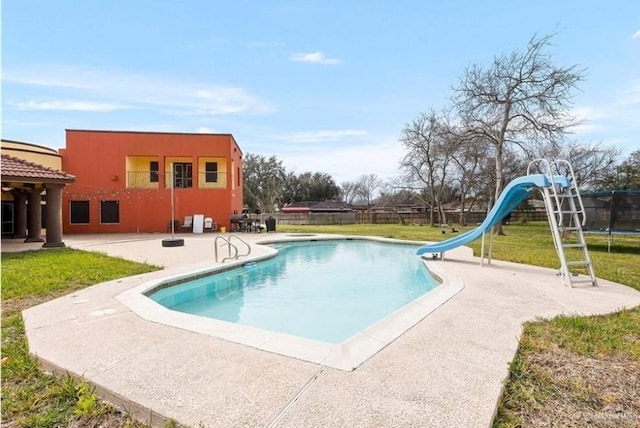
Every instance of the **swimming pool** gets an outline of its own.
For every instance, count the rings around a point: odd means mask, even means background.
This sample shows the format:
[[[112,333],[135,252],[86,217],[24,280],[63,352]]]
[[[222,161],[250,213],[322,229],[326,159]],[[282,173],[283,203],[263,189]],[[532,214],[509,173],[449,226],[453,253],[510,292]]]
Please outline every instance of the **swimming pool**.
[[[149,297],[166,308],[177,311],[270,330],[334,344],[339,344],[439,285],[429,273],[421,259],[414,255],[418,246],[362,240],[297,242],[274,245],[279,255],[270,259],[245,265],[239,268],[192,280],[153,292]]]
[[[254,244],[251,256],[244,259],[213,266],[209,263],[189,265],[166,273],[164,277],[148,280],[119,294],[116,298],[138,316],[154,323],[161,324],[187,332],[201,334],[270,352],[342,370],[353,370],[381,350],[454,296],[464,288],[462,282],[453,272],[445,271],[442,265],[415,256],[415,247],[425,244],[377,237],[356,237],[333,235],[293,236],[267,236]],[[258,274],[262,269],[261,262],[284,263],[277,256],[279,252],[288,252],[280,244],[292,245],[292,241],[296,241],[296,248],[311,247],[310,253],[303,256],[299,254],[295,258],[307,258],[312,267],[323,260],[338,263],[329,270],[329,278],[323,282],[333,284],[335,279],[356,269],[335,251],[330,254],[314,251],[317,241],[327,241],[346,242],[351,241],[380,243],[385,244],[359,253],[358,258],[370,259],[386,270],[393,262],[389,259],[390,249],[398,245],[410,254],[398,258],[412,261],[415,275],[427,275],[430,271],[441,283],[428,291],[418,290],[417,297],[403,305],[397,302],[400,307],[360,330],[340,343],[335,343],[338,339],[312,339],[296,334],[280,332],[274,329],[216,319],[170,309],[159,304],[148,296],[186,283],[216,274],[231,275],[243,271],[245,275]],[[219,296],[235,294],[245,295],[252,292],[252,286],[244,279],[236,279],[235,285],[217,290]],[[270,275],[260,274],[268,279],[266,283],[254,289],[261,292],[272,287],[272,282],[278,269],[274,269]],[[317,324],[323,326],[336,310],[322,305],[321,310],[325,318]],[[311,280],[306,267],[299,272],[300,278],[299,282],[306,286]],[[280,311],[267,311],[274,319],[280,317]],[[393,284],[406,286],[403,280],[388,280]],[[229,311],[242,315],[245,309]],[[361,310],[364,306],[360,303],[353,311]],[[298,324],[294,319],[283,324]],[[364,278],[371,273],[363,272],[360,277]],[[287,297],[282,303],[291,306]],[[408,290],[411,295],[416,290]]]

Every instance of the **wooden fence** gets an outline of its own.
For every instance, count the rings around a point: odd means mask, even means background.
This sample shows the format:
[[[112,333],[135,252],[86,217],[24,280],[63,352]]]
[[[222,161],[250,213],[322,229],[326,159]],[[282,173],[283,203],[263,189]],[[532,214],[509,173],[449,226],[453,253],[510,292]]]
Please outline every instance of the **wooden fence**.
[[[330,225],[353,224],[398,224],[403,222],[407,224],[429,224],[429,213],[407,213],[399,215],[391,212],[353,212],[327,213],[301,213],[291,214],[279,213],[255,215],[251,215],[251,219],[258,219],[262,222],[270,216],[276,219],[276,224],[293,225]],[[509,219],[511,223],[526,221],[547,221],[546,211],[514,211]],[[470,225],[480,223],[486,218],[486,212],[470,212],[465,214],[465,224]],[[447,220],[449,224],[459,225],[459,213],[448,213]]]

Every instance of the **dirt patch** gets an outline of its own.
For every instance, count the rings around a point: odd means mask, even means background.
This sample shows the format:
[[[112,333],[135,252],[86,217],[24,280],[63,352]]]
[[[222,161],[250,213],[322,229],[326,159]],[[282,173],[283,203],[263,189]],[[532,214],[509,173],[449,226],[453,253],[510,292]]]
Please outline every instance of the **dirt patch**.
[[[51,296],[42,297],[41,295],[37,297],[33,297],[14,299],[10,299],[2,300],[1,308],[3,312],[8,312],[21,311],[28,308],[35,306],[46,301],[51,300]]]
[[[531,401],[525,407],[511,410],[516,418],[523,422],[522,426],[533,427],[582,427],[586,426],[603,428],[624,427],[640,427],[640,362],[632,357],[615,356],[598,359],[583,357],[562,349],[552,347],[544,351],[531,354],[526,357],[531,371],[544,381],[544,391],[539,392],[533,405]]]

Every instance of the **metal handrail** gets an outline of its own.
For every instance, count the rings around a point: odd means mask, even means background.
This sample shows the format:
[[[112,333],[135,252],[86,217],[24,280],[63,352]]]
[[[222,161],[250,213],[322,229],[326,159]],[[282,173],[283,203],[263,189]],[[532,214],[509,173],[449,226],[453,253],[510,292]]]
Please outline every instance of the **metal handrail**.
[[[235,259],[236,260],[241,257],[248,256],[251,252],[251,246],[243,240],[237,236],[232,234],[227,238],[221,235],[217,236],[214,241],[214,246],[215,260],[218,264],[218,241],[223,241],[223,245],[227,244],[228,250],[228,256],[223,258],[219,263],[223,263],[227,260]],[[247,248],[247,252],[242,254],[239,253],[238,247],[231,242],[232,239],[236,239],[244,244]],[[232,250],[233,249],[234,253],[232,256]]]
[[[238,254],[236,258],[243,257],[249,255],[251,252],[251,246],[246,242],[238,236],[234,234],[230,234],[229,237],[228,242],[230,243],[232,239],[235,239],[239,241],[246,246],[247,250],[247,252],[243,254]]]
[[[534,163],[543,164],[546,166],[546,173],[538,164],[538,170],[544,175],[546,175],[550,185],[553,191],[553,197],[556,203],[558,226],[562,226],[563,218],[562,219],[561,208],[562,204],[558,196],[557,187],[554,181],[553,177],[552,164],[546,159],[542,158],[538,158],[531,161],[527,168],[527,175],[530,175],[530,169]],[[555,161],[553,164],[555,165]]]
[[[218,235],[214,241],[214,246],[215,260],[218,264],[218,240],[224,241],[223,245],[227,244],[228,248],[228,252],[229,256],[222,259],[221,263],[229,259],[238,259],[238,248],[222,235]],[[231,249],[233,248],[235,252],[234,256],[231,255]]]

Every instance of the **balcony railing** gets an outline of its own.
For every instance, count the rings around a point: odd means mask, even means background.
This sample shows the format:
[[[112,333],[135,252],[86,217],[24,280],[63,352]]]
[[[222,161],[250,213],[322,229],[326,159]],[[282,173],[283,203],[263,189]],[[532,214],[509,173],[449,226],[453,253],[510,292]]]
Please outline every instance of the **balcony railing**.
[[[164,188],[169,188],[173,185],[174,188],[192,188],[196,187],[202,189],[225,189],[227,186],[227,176],[226,171],[219,171],[215,172],[201,172],[197,174],[197,182],[191,174],[181,174],[175,175],[169,172],[164,174]],[[127,188],[136,189],[160,189],[161,173],[153,171],[127,171]]]
[[[148,189],[159,189],[159,173],[152,171],[127,171],[127,182],[126,184],[127,188]]]

